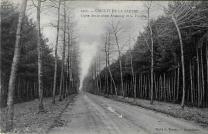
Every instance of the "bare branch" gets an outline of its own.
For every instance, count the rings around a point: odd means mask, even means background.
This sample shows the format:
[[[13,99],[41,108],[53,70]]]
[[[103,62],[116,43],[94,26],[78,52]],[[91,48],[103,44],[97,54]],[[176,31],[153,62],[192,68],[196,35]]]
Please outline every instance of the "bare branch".
[[[37,8],[38,7],[35,3],[34,0],[31,0],[33,5],[33,6]]]

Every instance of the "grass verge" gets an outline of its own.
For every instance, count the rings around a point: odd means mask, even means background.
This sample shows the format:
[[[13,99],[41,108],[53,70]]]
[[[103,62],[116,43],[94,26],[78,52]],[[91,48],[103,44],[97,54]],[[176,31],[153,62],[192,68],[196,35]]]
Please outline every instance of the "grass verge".
[[[44,134],[52,127],[54,123],[61,115],[70,103],[72,103],[74,98],[76,95],[75,94],[68,97],[68,98],[62,101],[56,101],[56,104],[52,104],[52,98],[44,98],[44,108],[46,112],[40,113],[38,113],[38,99],[28,102],[21,103],[17,104],[14,105],[14,128],[12,132],[8,132],[5,134],[14,134],[12,133],[19,134],[29,134],[27,133],[34,134]],[[0,126],[1,124],[4,129],[5,124],[6,112],[6,108],[5,108],[1,110],[1,117]],[[0,134],[4,133],[0,131]]]
[[[133,105],[139,106],[143,108],[166,114],[176,118],[181,118],[189,121],[193,121],[193,122],[198,124],[204,128],[207,128],[208,130],[208,108],[204,108],[188,107],[184,107],[184,109],[183,110],[179,104],[166,103],[168,102],[166,102],[154,101],[153,105],[151,105],[149,100],[139,99],[134,100],[133,98],[124,98],[121,96],[108,96],[104,95],[104,97],[112,99],[118,101],[126,103]]]

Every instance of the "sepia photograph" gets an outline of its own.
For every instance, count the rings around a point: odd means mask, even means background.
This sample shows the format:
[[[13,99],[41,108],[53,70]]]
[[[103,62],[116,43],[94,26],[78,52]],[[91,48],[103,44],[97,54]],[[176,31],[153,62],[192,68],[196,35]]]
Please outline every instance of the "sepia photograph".
[[[0,127],[0,134],[208,134],[208,0],[190,0],[186,1],[180,0],[93,0],[0,0]]]

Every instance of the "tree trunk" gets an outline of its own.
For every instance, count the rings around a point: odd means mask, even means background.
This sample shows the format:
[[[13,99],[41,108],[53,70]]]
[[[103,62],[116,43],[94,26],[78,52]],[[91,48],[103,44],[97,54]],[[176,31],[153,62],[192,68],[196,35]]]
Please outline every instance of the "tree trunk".
[[[42,78],[42,58],[41,60],[42,56],[42,50],[41,41],[41,37],[40,32],[41,34],[40,27],[40,14],[41,4],[41,0],[38,0],[37,13],[37,43],[38,59],[38,82],[39,98],[39,112],[43,112],[44,111],[43,100],[43,93]]]
[[[206,65],[207,77],[207,86],[205,87],[208,87],[208,45],[207,47],[208,44],[206,40],[206,63],[207,67]]]
[[[106,41],[105,46],[106,60],[106,68],[107,68],[110,75],[111,80],[113,83],[115,91],[115,95],[117,96],[117,88],[114,80],[112,74],[110,67],[110,51],[109,53],[110,49],[110,33],[108,36],[106,33]]]
[[[97,91],[96,95],[97,94],[98,95],[100,88],[99,90],[99,85],[98,76],[96,79]]]
[[[143,83],[143,74],[141,72],[140,79],[140,84],[141,96],[139,97],[143,98],[144,94]]]
[[[2,108],[1,107],[3,107],[3,100],[4,102],[3,96],[4,98],[3,93],[3,85],[4,81],[3,83],[2,70],[2,66],[0,66],[0,116],[2,117],[2,115],[1,115],[3,112],[2,113]],[[2,38],[2,25],[0,21],[0,65],[2,65],[2,46],[1,42]],[[2,130],[3,129],[1,124],[0,129]],[[1,11],[0,13],[1,15]],[[0,120],[1,122],[1,119]]]
[[[64,69],[65,55],[66,41],[66,36],[65,38],[66,34],[66,13],[65,0],[64,2],[64,35],[63,39],[64,37],[63,41],[64,39],[63,44],[62,59],[61,74],[60,86],[59,91],[59,101],[62,101],[63,93],[62,95],[63,90],[62,90],[64,87],[63,83],[64,79]]]
[[[169,97],[169,101],[173,100],[172,99],[171,86],[170,87],[171,83],[171,77],[169,77],[168,82],[168,91]]]
[[[181,103],[181,107],[184,108],[185,98],[185,71],[184,58],[183,43],[181,33],[176,20],[174,16],[172,16],[172,19],[174,23],[177,30],[180,43],[181,57],[182,72],[182,76],[183,88],[182,86],[183,90],[183,91]]]
[[[201,104],[200,103],[201,94],[200,96],[201,91],[200,80],[200,69],[199,60],[198,47],[196,47],[196,52],[197,60],[196,58],[197,62],[197,83],[198,97],[197,95],[198,99],[197,102],[198,100],[198,108]]]
[[[125,96],[124,93],[123,80],[123,76],[122,63],[120,47],[118,41],[118,39],[116,33],[113,35],[115,35],[116,41],[117,46],[119,55],[119,61],[120,75],[120,80],[121,84],[122,96],[124,97]]]
[[[201,105],[203,105],[204,91],[204,73],[203,60],[203,51],[202,50],[203,44],[200,49],[200,53],[201,65],[201,85],[202,83],[201,88],[202,89],[201,96],[201,101],[200,99],[201,103],[200,101]]]
[[[108,48],[107,50],[108,42],[109,38],[107,34],[106,35],[105,49],[105,68],[107,68],[108,64]],[[105,70],[105,89],[104,93],[108,92],[106,91],[107,89],[107,70]]]
[[[160,74],[159,81],[159,99],[161,102],[162,98],[162,76]]]
[[[190,61],[190,70],[189,68],[190,72],[190,83],[191,97],[191,102],[193,105],[193,81],[192,70],[192,66]]]
[[[115,94],[117,97],[117,88],[114,80],[112,74],[111,70],[108,64],[108,68],[110,76],[114,86],[115,90]]]
[[[30,98],[29,97],[29,81],[27,79],[26,84],[26,100],[27,102]]]
[[[134,84],[133,82],[134,86],[133,84],[134,88],[134,98],[136,99],[137,96],[136,85],[137,82],[136,75],[134,75]]]
[[[54,72],[53,87],[53,91],[52,104],[55,104],[56,87],[57,77],[57,65],[58,57],[57,52],[58,46],[59,34],[60,20],[60,12],[61,0],[59,0],[58,9],[58,13],[57,28],[56,42],[55,49],[55,67]]]
[[[108,96],[109,89],[108,76],[107,69],[106,71],[106,93]]]
[[[150,86],[151,84],[150,91],[150,104],[153,104],[153,97],[154,83],[154,75],[153,77],[154,73],[154,46],[152,29],[150,24],[150,20],[149,13],[150,9],[148,7],[148,25],[150,32],[151,46],[151,51],[150,49],[151,53],[151,82]]]
[[[20,57],[20,38],[21,28],[22,24],[26,9],[27,5],[27,0],[23,0],[22,3],[21,11],[20,12],[17,27],[16,36],[15,47],[13,61],[12,63],[10,76],[9,81],[8,90],[7,107],[7,116],[6,129],[7,131],[11,131],[13,129],[13,125],[14,107],[14,97],[15,83],[17,70]]]
[[[73,52],[74,51],[70,50],[70,55],[69,60],[70,58],[69,66],[70,70],[69,68],[69,76],[70,74],[69,78],[70,82],[69,81],[70,84],[70,88],[72,93],[73,85],[73,81],[72,68],[72,58]],[[70,43],[71,47],[73,47],[72,40],[72,36],[70,36]],[[70,90],[69,89],[69,91],[70,91]]]
[[[101,77],[102,76],[98,75],[98,79],[99,87],[99,92],[97,93],[100,93],[102,89],[100,88],[102,88]],[[100,72],[100,55],[98,58],[98,72]]]
[[[131,44],[130,40],[132,39],[129,39],[129,43],[130,55],[131,65],[131,69],[133,84],[134,98],[135,101],[136,97],[136,87],[135,84],[136,86],[135,79],[135,78],[133,66],[133,62],[132,53]]]
[[[148,95],[147,88],[147,79],[146,81],[147,77],[144,73],[144,88],[145,96],[144,94],[145,98],[146,99]]]
[[[30,99],[33,99],[33,84],[32,86],[33,83],[31,81],[30,88]]]
[[[71,83],[70,85],[71,68],[71,54],[72,56],[71,51],[71,47],[70,49],[71,46],[72,38],[70,34],[70,27],[69,24],[67,30],[68,28],[68,50],[67,65],[67,76],[68,86],[67,84],[68,88],[67,90],[69,94],[69,92]],[[70,23],[70,19],[68,17],[68,23]]]
[[[164,101],[166,101],[166,76],[164,72],[164,79],[163,83],[164,81],[163,86],[163,91]]]
[[[154,84],[155,88],[155,97],[156,101],[158,98],[157,94],[158,96],[158,90],[157,79],[155,75],[154,76],[155,86]]]
[[[180,66],[178,62],[177,73],[177,91],[176,100],[177,102],[179,98],[179,94],[180,82]]]
[[[21,86],[20,82],[20,78],[19,76],[18,81],[17,93],[17,97],[19,101],[21,97],[19,96],[21,95],[20,92],[20,84]]]
[[[193,62],[192,69],[192,78],[193,92],[193,105],[195,105],[197,101],[196,98],[196,88],[195,77],[196,79],[195,72],[195,65]]]
[[[174,70],[174,74],[173,85],[173,91],[174,89],[173,94],[174,92],[173,96],[173,100],[175,103],[176,99],[176,87],[177,75],[176,70]]]

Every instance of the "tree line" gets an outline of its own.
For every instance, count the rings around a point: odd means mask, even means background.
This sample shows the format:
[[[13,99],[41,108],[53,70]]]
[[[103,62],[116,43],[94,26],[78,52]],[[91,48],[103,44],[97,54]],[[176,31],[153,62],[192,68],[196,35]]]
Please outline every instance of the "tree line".
[[[43,100],[43,97],[52,97],[52,103],[55,104],[55,96],[59,95],[59,101],[61,101],[71,94],[77,93],[79,85],[78,63],[79,57],[78,47],[76,44],[75,32],[74,32],[72,19],[69,13],[69,10],[66,10],[66,2],[61,0],[53,1],[40,1],[42,0],[32,1],[32,7],[35,8],[37,14],[36,17],[37,18],[36,22],[27,16],[26,12],[28,4],[27,0],[22,0],[20,11],[17,9],[19,8],[9,1],[3,0],[1,3],[1,50],[0,48],[1,56],[1,87],[0,91],[1,99],[1,108],[6,107],[6,115],[2,115],[7,117],[6,128],[0,128],[3,130],[9,131],[13,129],[14,104],[17,103],[28,101],[39,98],[39,113],[45,112]],[[50,7],[47,8],[53,8],[57,10],[57,22],[52,26],[57,28],[55,50],[55,57],[53,53],[54,51],[50,46],[48,39],[42,34],[40,21],[41,19],[41,7],[43,7],[43,3],[47,3]],[[58,52],[62,52],[62,56],[59,56]],[[62,11],[64,15],[61,15]]]
[[[155,19],[151,18],[151,14],[154,2],[149,1],[144,4],[145,10],[144,14],[141,18],[146,20],[146,27],[144,27],[144,31],[140,33],[136,39],[134,39],[122,31],[122,22],[112,22],[106,32],[104,46],[102,50],[105,54],[104,68],[101,71],[102,64],[96,58],[91,66],[89,75],[84,82],[84,86],[89,91],[96,94],[115,95],[120,95],[124,97],[131,97],[135,98],[149,99],[152,105],[155,100],[176,103],[180,103],[182,108],[186,105],[189,106],[204,107],[208,106],[208,44],[208,2],[204,1],[179,1],[169,2],[167,7],[163,9],[165,13]],[[118,54],[118,59],[113,62],[112,55],[116,53]],[[127,41],[123,41],[122,34],[123,34],[127,37]],[[123,48],[127,46],[130,48],[126,51]],[[102,57],[102,55],[98,55],[98,57]],[[87,88],[87,85],[92,86]]]

